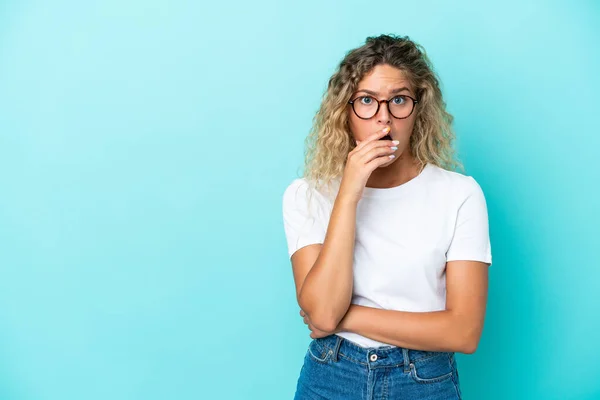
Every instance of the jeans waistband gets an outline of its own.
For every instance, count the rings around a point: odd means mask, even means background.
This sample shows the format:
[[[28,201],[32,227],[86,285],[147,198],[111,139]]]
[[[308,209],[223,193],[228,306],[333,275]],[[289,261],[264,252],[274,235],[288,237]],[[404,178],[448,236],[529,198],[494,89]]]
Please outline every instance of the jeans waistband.
[[[381,367],[403,367],[405,371],[410,371],[410,364],[420,360],[438,355],[442,353],[450,356],[454,355],[454,352],[443,352],[419,350],[409,349],[397,346],[363,347],[349,340],[335,334],[313,340],[324,349],[324,353],[330,353],[330,357],[334,362],[339,360],[340,354],[348,360],[374,368]]]

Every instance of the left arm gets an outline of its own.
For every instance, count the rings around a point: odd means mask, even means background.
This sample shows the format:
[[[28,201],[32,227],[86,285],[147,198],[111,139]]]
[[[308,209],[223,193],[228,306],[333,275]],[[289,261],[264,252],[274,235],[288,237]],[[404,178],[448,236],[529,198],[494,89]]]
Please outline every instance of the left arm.
[[[442,311],[426,312],[410,312],[379,309],[352,304],[334,332],[349,331],[380,341],[398,346],[412,349],[434,351],[450,351],[466,353],[475,353],[482,331],[486,307],[488,284],[488,263],[476,261],[449,261],[446,266],[446,309]]]
[[[483,329],[488,287],[488,263],[477,261],[447,261],[446,268],[446,306],[444,311],[422,312],[411,312],[379,309],[352,304],[334,332],[316,331],[301,309],[301,314],[311,330],[311,337],[320,337],[343,331],[353,332],[379,341],[411,349],[434,351],[450,351],[470,354],[475,352]]]

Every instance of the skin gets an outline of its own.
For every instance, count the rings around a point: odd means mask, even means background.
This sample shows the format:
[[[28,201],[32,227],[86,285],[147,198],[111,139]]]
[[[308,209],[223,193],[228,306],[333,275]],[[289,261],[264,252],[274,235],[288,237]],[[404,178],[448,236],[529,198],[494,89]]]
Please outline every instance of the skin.
[[[372,308],[350,304],[347,312],[335,329],[327,331],[317,329],[312,323],[309,316],[301,308],[300,315],[311,332],[310,337],[314,339],[345,331],[354,332],[369,338],[401,347],[419,350],[460,352],[470,354],[475,352],[482,333],[486,308],[488,288],[488,263],[468,260],[446,262],[446,310],[429,312],[410,312]],[[348,104],[349,125],[354,138],[359,142],[368,138],[375,132],[389,125],[392,138],[399,141],[396,157],[375,169],[367,181],[366,187],[387,188],[400,185],[416,177],[420,172],[420,168],[410,150],[409,141],[415,123],[416,109],[407,119],[397,119],[390,115],[383,103],[377,114],[369,120],[363,120],[357,117]],[[405,93],[416,98],[414,91],[410,84],[404,77],[402,71],[388,65],[380,65],[361,80],[352,99],[361,94],[368,94],[360,90],[366,89],[378,93],[375,97],[381,100]],[[392,94],[392,89],[407,86],[407,91]],[[322,245],[312,245],[310,251],[317,253]]]
[[[387,126],[391,128],[390,136],[395,140],[399,141],[398,148],[393,154],[397,156],[374,170],[367,182],[366,186],[376,188],[387,188],[400,185],[416,177],[420,171],[419,165],[411,152],[409,141],[415,122],[418,103],[410,116],[404,119],[393,118],[385,104],[381,104],[377,114],[368,120],[364,120],[358,117],[353,111],[350,104],[348,104],[349,127],[355,140],[359,142],[366,140],[369,136]],[[402,71],[389,65],[385,64],[376,66],[371,73],[365,76],[359,83],[356,91],[352,94],[351,99],[361,95],[373,95],[362,90],[366,90],[377,94],[373,96],[380,100],[389,99],[398,94],[405,94],[417,98],[414,89],[410,83],[406,80]],[[398,92],[392,90],[404,87],[409,89]]]

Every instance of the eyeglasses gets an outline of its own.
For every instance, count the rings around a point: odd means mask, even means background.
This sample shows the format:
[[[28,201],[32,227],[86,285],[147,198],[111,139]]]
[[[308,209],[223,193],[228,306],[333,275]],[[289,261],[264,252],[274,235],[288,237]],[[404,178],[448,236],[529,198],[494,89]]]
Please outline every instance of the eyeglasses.
[[[406,95],[398,95],[386,100],[378,100],[372,96],[359,96],[347,103],[351,104],[355,114],[362,119],[369,119],[373,117],[378,113],[381,103],[387,103],[388,110],[393,117],[397,119],[404,119],[411,115],[418,100]]]

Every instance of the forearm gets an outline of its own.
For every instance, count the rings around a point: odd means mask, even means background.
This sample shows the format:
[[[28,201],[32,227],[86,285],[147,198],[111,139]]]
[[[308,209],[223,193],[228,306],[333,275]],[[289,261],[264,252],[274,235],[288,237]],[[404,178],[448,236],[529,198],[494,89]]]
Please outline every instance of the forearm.
[[[353,283],[353,261],[357,204],[355,200],[338,196],[334,203],[323,245],[316,261],[303,282],[299,297],[299,305],[309,316],[311,321],[322,330],[333,330],[346,313],[352,299]]]
[[[448,310],[428,312],[410,312],[380,309],[355,305],[349,307],[348,311],[336,329],[336,332],[346,331],[356,333],[372,339],[402,347],[411,349],[431,351],[449,351],[467,353],[473,353],[481,331],[467,319]]]

